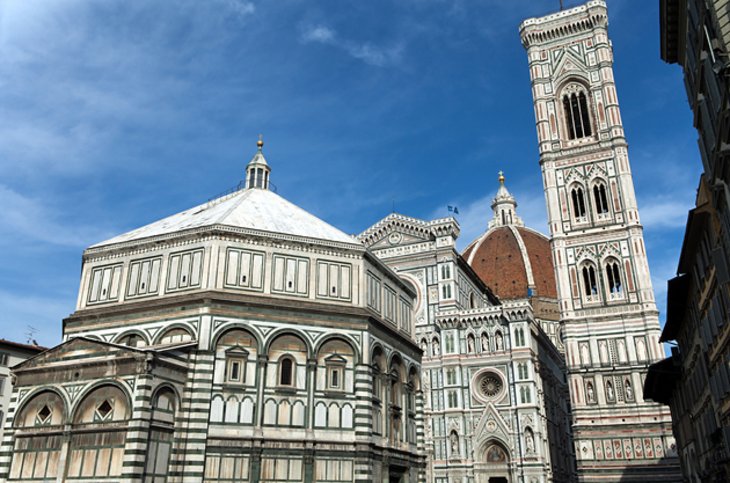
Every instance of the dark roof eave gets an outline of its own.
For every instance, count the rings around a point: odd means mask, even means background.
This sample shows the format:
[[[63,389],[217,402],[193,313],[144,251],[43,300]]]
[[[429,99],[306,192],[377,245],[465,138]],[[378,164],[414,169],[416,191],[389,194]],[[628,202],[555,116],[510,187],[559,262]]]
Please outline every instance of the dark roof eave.
[[[674,389],[681,373],[679,366],[678,356],[673,355],[649,366],[649,368],[643,388],[645,399],[650,399],[654,401],[665,405],[669,405],[673,396]]]
[[[687,301],[690,281],[691,277],[687,274],[681,274],[667,281],[668,288],[667,297],[667,313],[665,325],[660,338],[660,342],[676,340],[687,310]]]
[[[42,352],[49,348],[32,344],[27,344],[15,342],[0,338],[0,347],[5,346],[12,347],[12,348],[29,352],[35,353]]]
[[[660,55],[663,60],[668,63],[680,63],[685,43],[684,35],[686,19],[685,9],[681,7],[686,3],[679,0],[660,0]]]

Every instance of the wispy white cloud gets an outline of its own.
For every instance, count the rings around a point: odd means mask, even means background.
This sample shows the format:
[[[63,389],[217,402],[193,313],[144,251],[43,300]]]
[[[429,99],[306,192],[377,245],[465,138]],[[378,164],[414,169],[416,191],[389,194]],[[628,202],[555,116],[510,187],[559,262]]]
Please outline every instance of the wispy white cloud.
[[[404,48],[402,44],[397,44],[393,46],[385,48],[379,47],[368,42],[363,44],[350,44],[346,49],[350,55],[371,65],[379,66],[394,65],[399,63],[402,59],[402,55]]]
[[[255,6],[252,2],[241,0],[226,0],[225,3],[233,12],[242,17],[247,17],[255,12]]]
[[[662,195],[646,199],[640,209],[640,218],[644,227],[650,229],[680,229],[684,227],[686,223],[688,210],[692,208],[692,201],[688,199],[681,200],[677,199],[670,199]]]
[[[105,239],[110,234],[99,228],[80,225],[71,219],[62,220],[61,215],[48,208],[44,200],[25,196],[0,183],[0,206],[5,208],[0,211],[0,226],[4,227],[0,235],[0,244],[39,242],[54,245],[77,247],[83,247],[93,241]]]
[[[303,41],[308,42],[316,42],[328,44],[334,42],[335,38],[335,32],[330,28],[323,25],[317,25],[307,29],[303,32],[301,37]]]
[[[398,64],[402,59],[404,48],[403,42],[397,42],[390,46],[385,47],[376,45],[371,42],[357,42],[340,37],[334,29],[324,25],[311,25],[303,29],[300,38],[304,43],[314,42],[333,46],[345,52],[352,57],[360,60],[370,65],[381,67]]]

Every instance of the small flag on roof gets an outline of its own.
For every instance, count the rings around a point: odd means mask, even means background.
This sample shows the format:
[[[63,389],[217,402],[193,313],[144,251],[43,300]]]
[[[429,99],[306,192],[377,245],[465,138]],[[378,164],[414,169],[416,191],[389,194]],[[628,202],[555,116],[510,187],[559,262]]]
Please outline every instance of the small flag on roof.
[[[459,211],[457,206],[454,206],[448,205],[448,210],[449,212],[453,212],[455,214],[459,214]]]

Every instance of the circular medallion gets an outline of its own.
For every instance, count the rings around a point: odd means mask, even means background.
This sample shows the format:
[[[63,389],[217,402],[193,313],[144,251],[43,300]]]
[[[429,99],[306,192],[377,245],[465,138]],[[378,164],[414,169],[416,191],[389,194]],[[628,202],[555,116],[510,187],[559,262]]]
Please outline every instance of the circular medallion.
[[[502,376],[495,371],[487,370],[476,376],[474,380],[474,392],[476,397],[484,402],[498,398],[503,394],[505,388]]]
[[[493,375],[488,375],[480,380],[480,389],[485,396],[490,397],[494,397],[500,392],[502,387],[502,383],[500,379]]]
[[[397,232],[394,232],[389,235],[388,240],[391,245],[395,245],[401,242],[402,238],[401,234]]]

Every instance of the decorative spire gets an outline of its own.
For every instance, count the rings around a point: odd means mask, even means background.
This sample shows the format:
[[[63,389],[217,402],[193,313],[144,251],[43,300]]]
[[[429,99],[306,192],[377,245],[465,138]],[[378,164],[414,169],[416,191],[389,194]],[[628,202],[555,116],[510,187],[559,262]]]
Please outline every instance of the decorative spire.
[[[264,144],[263,139],[263,135],[259,134],[257,145],[257,152],[256,152],[247,166],[246,171],[246,189],[269,189],[269,181],[271,168],[269,167],[263,154],[262,149]]]
[[[516,212],[517,202],[507,189],[505,185],[505,177],[503,171],[499,171],[498,175],[499,187],[495,197],[492,202],[491,207],[494,213],[493,219],[489,221],[488,228],[511,225],[518,226],[525,226],[520,217],[517,216]]]

